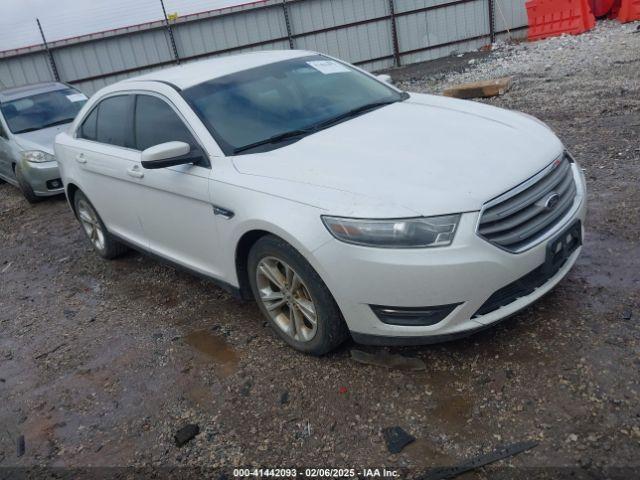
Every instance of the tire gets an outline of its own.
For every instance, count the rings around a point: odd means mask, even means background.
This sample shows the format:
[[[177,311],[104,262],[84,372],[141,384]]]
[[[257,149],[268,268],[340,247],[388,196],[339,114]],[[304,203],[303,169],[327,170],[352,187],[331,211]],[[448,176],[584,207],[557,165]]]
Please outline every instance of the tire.
[[[106,259],[114,259],[120,256],[126,252],[128,248],[114,238],[107,230],[104,224],[96,210],[86,196],[80,191],[76,191],[73,198],[74,210],[86,236],[94,249],[100,256]]]
[[[35,204],[41,202],[42,198],[37,196],[29,183],[24,178],[19,165],[16,165],[15,170],[15,175],[21,191],[23,195],[30,204]]]
[[[348,331],[338,306],[328,289],[317,273],[300,253],[282,239],[271,235],[267,235],[259,239],[250,251],[248,261],[248,273],[252,291],[260,309],[280,338],[292,347],[304,353],[316,356],[321,356],[335,349],[348,338]],[[315,317],[315,325],[310,319]]]

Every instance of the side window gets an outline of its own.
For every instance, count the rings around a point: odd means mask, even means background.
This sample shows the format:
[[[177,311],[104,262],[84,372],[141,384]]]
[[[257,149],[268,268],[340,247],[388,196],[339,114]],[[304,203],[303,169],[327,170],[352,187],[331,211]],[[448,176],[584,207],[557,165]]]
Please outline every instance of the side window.
[[[0,137],[6,139],[8,139],[8,136],[5,130],[1,120],[0,121]]]
[[[78,134],[79,137],[84,139],[96,141],[97,137],[97,128],[98,106],[92,110],[89,116],[85,119],[80,128]]]
[[[168,104],[162,100],[156,97],[147,95],[138,95],[136,98],[136,110],[134,123],[135,141],[135,148],[141,151],[156,145],[172,141],[181,141],[189,144],[193,150],[199,149],[198,144],[182,120]]]
[[[98,112],[96,140],[101,143],[131,148],[130,131],[131,104],[133,97],[130,95],[121,95],[107,98],[100,103]]]

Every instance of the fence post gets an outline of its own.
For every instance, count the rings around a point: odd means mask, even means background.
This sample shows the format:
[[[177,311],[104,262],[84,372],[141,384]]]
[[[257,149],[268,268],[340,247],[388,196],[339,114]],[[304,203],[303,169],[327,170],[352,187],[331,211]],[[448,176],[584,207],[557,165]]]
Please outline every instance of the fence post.
[[[496,39],[495,13],[495,0],[488,0],[489,19],[490,37],[491,44],[495,43]]]
[[[396,19],[395,10],[394,0],[389,0],[389,6],[391,23],[393,48],[394,64],[397,67],[401,66],[401,60],[400,53],[398,36]]]
[[[44,46],[48,56],[53,75],[56,81],[60,81],[60,79],[55,61],[51,50],[48,45],[43,29],[40,22],[37,17],[36,20],[42,39]]]
[[[287,0],[282,0],[282,6],[285,23],[290,49],[295,49],[293,34],[290,18],[288,5],[287,4]]]
[[[176,63],[180,64],[180,58],[177,49],[174,37],[172,28],[168,18],[163,0],[160,0],[164,16],[165,23],[169,36],[171,45],[174,55]]]

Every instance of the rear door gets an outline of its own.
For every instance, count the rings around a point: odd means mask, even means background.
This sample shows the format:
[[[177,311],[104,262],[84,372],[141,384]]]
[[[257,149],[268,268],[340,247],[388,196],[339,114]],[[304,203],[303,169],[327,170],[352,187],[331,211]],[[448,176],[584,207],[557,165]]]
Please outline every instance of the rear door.
[[[110,232],[138,246],[147,247],[147,243],[136,207],[141,191],[140,181],[143,176],[140,160],[140,153],[134,149],[132,128],[135,94],[115,94],[100,101],[80,125],[75,140],[70,147],[70,154],[79,167],[79,179],[80,187],[96,209]]]
[[[167,98],[158,93],[137,94],[133,129],[135,140],[135,148],[141,152],[149,147],[172,141],[181,141],[189,144],[192,151],[201,155],[201,160],[195,164],[143,171],[144,177],[139,181],[143,192],[137,202],[138,211],[152,252],[198,272],[215,277],[221,277],[216,222],[209,196],[210,164],[202,145],[175,105]]]

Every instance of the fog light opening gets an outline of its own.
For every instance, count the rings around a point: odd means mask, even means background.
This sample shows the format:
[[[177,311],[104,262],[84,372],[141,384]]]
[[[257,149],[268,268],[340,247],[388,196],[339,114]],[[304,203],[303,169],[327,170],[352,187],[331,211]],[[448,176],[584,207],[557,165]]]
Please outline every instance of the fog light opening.
[[[444,320],[458,306],[462,303],[457,303],[448,305],[423,307],[393,307],[370,305],[373,311],[382,322],[390,325],[405,326],[429,326],[434,325]]]
[[[50,180],[46,182],[47,189],[50,190],[56,190],[62,188],[63,185],[61,179],[53,179],[55,180]]]

